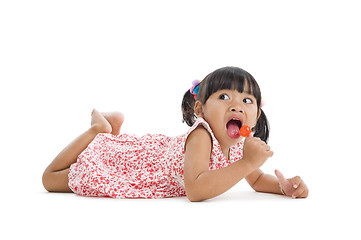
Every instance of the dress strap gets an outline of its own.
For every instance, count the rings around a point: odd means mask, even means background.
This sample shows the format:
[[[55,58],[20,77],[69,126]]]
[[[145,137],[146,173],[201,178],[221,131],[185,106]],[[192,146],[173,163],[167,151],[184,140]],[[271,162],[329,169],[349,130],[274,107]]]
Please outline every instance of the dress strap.
[[[194,131],[199,125],[202,125],[210,134],[212,138],[212,142],[215,142],[216,139],[212,131],[212,130],[209,125],[203,118],[199,117],[193,125],[188,131],[186,134],[186,138],[188,137],[190,133]]]

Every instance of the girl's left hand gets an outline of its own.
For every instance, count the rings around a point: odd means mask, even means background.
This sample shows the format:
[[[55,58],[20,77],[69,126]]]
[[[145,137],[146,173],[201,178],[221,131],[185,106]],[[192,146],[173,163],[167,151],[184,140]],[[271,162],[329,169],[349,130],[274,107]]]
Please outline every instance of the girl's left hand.
[[[278,179],[280,185],[284,192],[286,196],[289,196],[293,198],[293,199],[298,198],[306,198],[308,195],[309,191],[306,185],[300,177],[298,176],[288,179],[287,180],[279,170],[275,170],[275,173]]]

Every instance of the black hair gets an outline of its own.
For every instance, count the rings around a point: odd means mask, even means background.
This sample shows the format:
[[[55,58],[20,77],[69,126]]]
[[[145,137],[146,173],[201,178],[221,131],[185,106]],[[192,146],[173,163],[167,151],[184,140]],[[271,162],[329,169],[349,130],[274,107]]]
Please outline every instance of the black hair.
[[[261,91],[254,77],[246,71],[237,67],[225,67],[216,70],[205,77],[199,85],[199,91],[195,100],[193,94],[190,93],[189,88],[183,96],[182,106],[183,120],[187,125],[192,126],[197,118],[194,112],[195,101],[199,101],[203,104],[205,104],[209,97],[214,93],[220,90],[225,89],[237,90],[241,93],[245,90],[244,87],[248,86],[247,91],[255,97],[257,104],[258,112],[261,111],[261,114],[257,122],[256,126],[252,129],[254,133],[254,137],[258,137],[262,140],[267,143],[269,137],[270,127],[266,116],[263,110],[260,110],[261,98]]]

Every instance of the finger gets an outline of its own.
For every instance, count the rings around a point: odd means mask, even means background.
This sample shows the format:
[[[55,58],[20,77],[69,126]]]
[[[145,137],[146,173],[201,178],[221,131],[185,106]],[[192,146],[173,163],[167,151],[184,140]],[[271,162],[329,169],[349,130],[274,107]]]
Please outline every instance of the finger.
[[[305,185],[306,184],[301,183],[297,189],[293,192],[292,197],[292,198],[296,198],[300,197],[306,192],[307,188]]]
[[[300,197],[305,191],[305,189],[300,187],[300,188],[295,191],[292,195],[291,197],[294,199],[299,198],[300,198]]]
[[[309,191],[307,187],[306,186],[306,190],[298,196],[301,198],[307,198],[309,193]]]
[[[304,198],[308,197],[309,190],[308,189],[305,183],[302,181],[300,184],[299,188],[305,189],[304,190],[304,191],[300,193],[297,197],[300,198]]]
[[[289,180],[293,187],[293,188],[297,189],[295,188],[299,188],[298,187],[302,181],[302,179],[298,176],[296,176],[294,177]]]
[[[278,180],[280,183],[281,184],[286,184],[287,182],[287,181],[283,175],[280,171],[276,169],[275,171],[276,177],[277,175]]]

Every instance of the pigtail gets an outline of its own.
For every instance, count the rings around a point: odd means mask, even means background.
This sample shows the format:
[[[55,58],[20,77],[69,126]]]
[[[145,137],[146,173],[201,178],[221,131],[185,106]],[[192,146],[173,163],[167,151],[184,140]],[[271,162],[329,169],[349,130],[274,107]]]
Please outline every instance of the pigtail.
[[[196,117],[194,111],[195,102],[194,95],[188,90],[187,90],[183,97],[182,104],[181,108],[182,106],[183,122],[185,122],[188,126],[192,126],[195,123],[196,119]]]
[[[254,132],[254,137],[258,137],[266,143],[268,142],[269,135],[270,129],[269,123],[265,114],[263,110],[261,110],[261,114],[258,120],[256,125],[253,130],[255,133]]]

